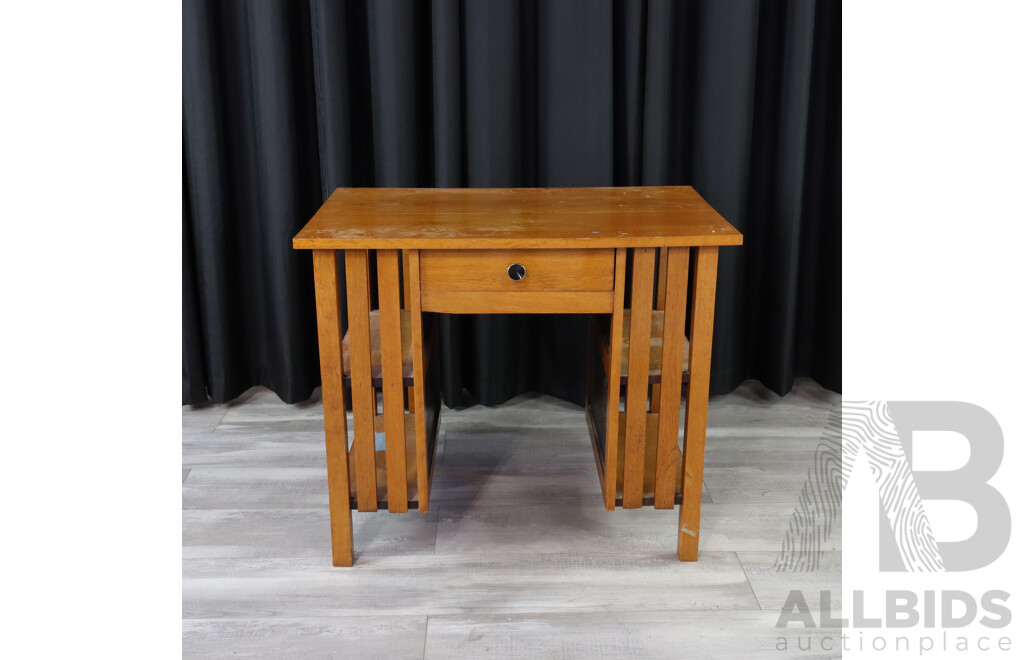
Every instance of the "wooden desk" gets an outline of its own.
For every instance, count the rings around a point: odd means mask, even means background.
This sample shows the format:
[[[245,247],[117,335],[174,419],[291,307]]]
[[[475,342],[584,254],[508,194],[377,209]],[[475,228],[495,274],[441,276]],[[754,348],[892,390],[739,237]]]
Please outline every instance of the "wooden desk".
[[[637,187],[625,188],[452,189],[337,189],[293,240],[293,248],[313,250],[334,566],[353,565],[351,510],[427,511],[440,404],[436,313],[583,313],[592,314],[586,414],[606,509],[679,506],[678,559],[697,560],[718,246],[740,245],[743,237],[690,187]],[[344,250],[349,328],[348,345],[343,345],[338,264],[338,250]],[[351,384],[354,440],[348,450],[345,407],[345,380]],[[680,400],[688,376],[683,450],[678,441]],[[377,290],[378,310],[371,310],[372,291]]]

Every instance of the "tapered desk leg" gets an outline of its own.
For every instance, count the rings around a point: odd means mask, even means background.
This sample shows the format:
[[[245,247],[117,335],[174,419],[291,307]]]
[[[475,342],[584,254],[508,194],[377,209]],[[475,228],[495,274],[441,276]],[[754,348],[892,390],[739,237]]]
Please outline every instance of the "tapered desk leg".
[[[718,255],[718,247],[698,247],[696,251],[696,259],[693,301],[691,310],[690,375],[686,404],[682,480],[682,501],[679,519],[677,552],[680,561],[697,561],[698,550],[707,413]]]
[[[333,566],[353,566],[352,524],[349,497],[349,480],[346,419],[342,361],[342,338],[336,251],[331,250],[313,250],[313,257],[323,400],[333,561]]]

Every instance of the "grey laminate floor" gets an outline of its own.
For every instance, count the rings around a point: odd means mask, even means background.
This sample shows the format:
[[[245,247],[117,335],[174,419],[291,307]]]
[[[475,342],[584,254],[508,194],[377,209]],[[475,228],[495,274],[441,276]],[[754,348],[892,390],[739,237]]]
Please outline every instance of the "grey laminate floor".
[[[183,640],[185,657],[484,658],[804,658],[839,656],[820,649],[823,639],[838,631],[775,628],[779,612],[791,589],[802,589],[812,612],[818,610],[821,591],[831,591],[832,610],[839,609],[841,558],[839,533],[829,540],[818,571],[778,572],[773,567],[830,409],[839,397],[804,379],[783,399],[750,382],[729,395],[712,398],[709,417],[700,561],[682,564],[674,559],[677,511],[604,511],[582,409],[548,397],[525,395],[499,407],[444,410],[430,514],[354,513],[356,567],[331,567],[321,402],[287,405],[267,390],[255,388],[231,404],[183,409]],[[782,637],[790,652],[775,650]]]

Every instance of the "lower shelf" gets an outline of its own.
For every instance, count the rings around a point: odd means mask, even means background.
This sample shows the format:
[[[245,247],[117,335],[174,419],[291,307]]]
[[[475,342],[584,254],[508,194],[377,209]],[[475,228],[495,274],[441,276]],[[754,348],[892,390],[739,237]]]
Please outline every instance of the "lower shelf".
[[[418,506],[417,456],[416,449],[415,414],[405,413],[406,466],[406,471],[408,502],[410,508]],[[377,495],[378,510],[387,510],[387,497],[386,459],[384,450],[376,450],[375,455]],[[354,447],[350,451],[349,463],[350,505],[352,509],[357,509],[356,467],[360,448]],[[374,421],[374,429],[377,434],[384,431],[384,415],[376,415]]]
[[[372,310],[369,314],[370,344],[371,358],[371,383],[378,388],[382,387],[382,374],[380,316],[379,310]],[[411,311],[403,308],[400,313],[402,348],[403,385],[407,387],[413,386],[413,356]],[[350,336],[350,332],[346,331],[343,337],[342,345],[343,365],[343,376],[347,390],[351,387]]]
[[[660,384],[661,380],[664,328],[664,311],[654,309],[651,313],[651,333],[648,378],[650,384]],[[628,382],[629,366],[631,310],[627,309],[623,311],[623,331],[621,348],[620,381],[623,386]],[[682,375],[683,383],[687,383],[689,379],[689,358],[690,352],[688,339],[684,334],[683,339],[683,358]],[[598,343],[606,374],[609,370],[608,338],[606,333],[602,333]]]

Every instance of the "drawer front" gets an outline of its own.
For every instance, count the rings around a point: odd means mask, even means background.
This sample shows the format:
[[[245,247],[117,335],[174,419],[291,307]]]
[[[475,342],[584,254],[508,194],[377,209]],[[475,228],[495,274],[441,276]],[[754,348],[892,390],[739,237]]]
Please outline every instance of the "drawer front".
[[[426,291],[496,291],[519,292],[554,291],[612,291],[614,284],[614,249],[539,249],[535,250],[435,250],[421,251],[421,290]],[[516,263],[523,267],[514,269],[513,275],[523,274],[520,280],[510,277],[509,270]]]
[[[615,251],[611,249],[530,249],[524,250],[425,250],[420,252],[421,303],[423,311],[457,313],[611,313],[613,300]]]

